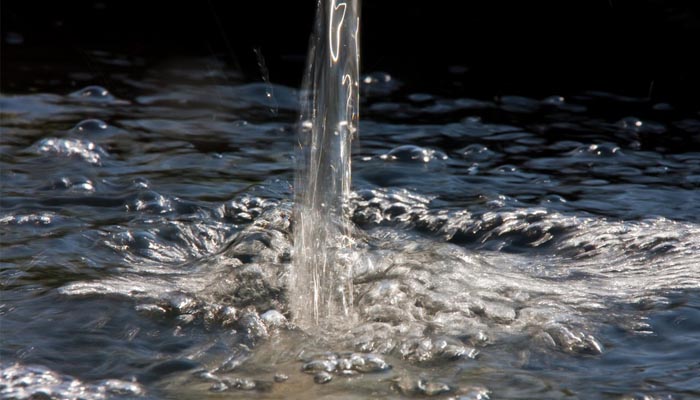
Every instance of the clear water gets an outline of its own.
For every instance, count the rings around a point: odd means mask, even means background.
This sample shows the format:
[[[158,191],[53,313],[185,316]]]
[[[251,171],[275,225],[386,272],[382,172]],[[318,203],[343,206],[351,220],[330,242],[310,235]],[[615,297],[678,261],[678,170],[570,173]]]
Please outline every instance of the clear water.
[[[700,397],[700,123],[697,110],[606,93],[588,92],[540,99],[512,96],[472,99],[443,88],[415,91],[415,85],[376,71],[362,77],[362,136],[353,150],[353,187],[345,213],[352,222],[352,256],[358,258],[352,281],[357,322],[331,336],[308,335],[290,323],[288,276],[293,258],[293,186],[299,103],[296,89],[273,84],[245,82],[214,59],[144,60],[102,52],[91,55],[100,64],[101,78],[85,66],[56,66],[55,75],[0,97],[2,117],[0,227],[2,247],[0,326],[0,397],[11,399],[44,398],[261,398],[281,398],[644,399],[691,399]]]
[[[357,135],[359,112],[359,0],[343,1],[329,0],[318,2],[315,31],[312,37],[308,57],[306,74],[302,88],[301,111],[297,152],[297,173],[295,181],[296,200],[295,204],[294,253],[288,285],[291,311],[295,324],[308,332],[319,327],[335,331],[340,326],[354,323],[355,315],[353,308],[353,265],[358,261],[352,248],[351,226],[343,210],[351,194],[351,142]]]

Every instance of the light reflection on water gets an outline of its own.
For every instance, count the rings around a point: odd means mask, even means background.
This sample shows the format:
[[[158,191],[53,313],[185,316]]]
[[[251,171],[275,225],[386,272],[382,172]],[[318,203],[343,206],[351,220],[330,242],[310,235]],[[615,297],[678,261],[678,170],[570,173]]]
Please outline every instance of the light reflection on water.
[[[642,101],[631,103],[603,93],[585,93],[563,97],[471,99],[412,93],[410,85],[380,72],[363,77],[365,101],[361,140],[354,152],[353,192],[347,214],[354,223],[354,253],[363,255],[355,270],[355,300],[362,321],[335,337],[309,337],[289,322],[286,276],[292,258],[294,130],[298,109],[295,89],[274,85],[279,114],[271,115],[267,84],[223,83],[206,74],[211,60],[192,60],[163,70],[114,75],[106,94],[96,89],[2,95],[2,115],[0,227],[2,234],[2,371],[0,389],[5,397],[25,398],[43,392],[69,399],[78,390],[89,398],[201,398],[380,397],[425,396],[490,398],[691,398],[699,395],[700,265],[698,117],[695,113]]]
[[[344,325],[352,325],[355,320],[352,275],[353,264],[357,261],[351,247],[353,240],[349,233],[350,227],[343,210],[351,191],[351,143],[357,136],[359,108],[359,0],[343,1],[330,0],[319,2],[314,31],[310,45],[302,91],[298,144],[296,148],[294,256],[288,279],[290,311],[296,323],[307,332],[328,328],[333,331]]]

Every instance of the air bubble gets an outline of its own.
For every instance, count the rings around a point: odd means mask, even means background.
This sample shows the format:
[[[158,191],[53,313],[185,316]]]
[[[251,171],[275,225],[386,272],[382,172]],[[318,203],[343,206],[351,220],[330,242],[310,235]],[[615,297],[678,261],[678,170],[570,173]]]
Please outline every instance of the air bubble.
[[[551,96],[542,100],[543,105],[544,104],[553,105],[560,105],[564,103],[566,99],[562,96]]]
[[[314,375],[314,382],[318,384],[324,384],[330,382],[333,378],[333,377],[330,373],[326,372],[320,372]]]
[[[412,145],[403,145],[391,150],[387,153],[380,156],[381,160],[407,162],[417,162],[428,163],[434,160],[445,160],[448,158],[446,154],[440,151]]]
[[[352,376],[361,373],[379,373],[391,369],[391,366],[381,357],[375,354],[351,353],[326,353],[313,356],[304,363],[301,370],[306,373],[315,375],[315,379],[320,376],[324,376],[333,374],[340,376]]]
[[[72,130],[73,132],[81,134],[94,134],[103,132],[107,130],[109,126],[103,121],[98,119],[89,119],[79,122]]]
[[[91,101],[97,101],[101,102],[105,101],[109,102],[114,100],[114,98],[107,89],[103,87],[95,85],[91,85],[93,86],[88,86],[70,94],[70,97],[82,100]]]
[[[452,392],[453,390],[448,384],[435,380],[423,378],[414,379],[414,378],[404,376],[399,378],[394,381],[393,388],[403,395],[408,396],[424,395],[425,396],[436,396],[446,394]]]
[[[605,157],[610,157],[620,155],[622,154],[619,147],[613,143],[601,143],[599,144],[592,144],[584,146],[578,147],[574,152],[574,154],[582,155],[585,154],[596,156]]]

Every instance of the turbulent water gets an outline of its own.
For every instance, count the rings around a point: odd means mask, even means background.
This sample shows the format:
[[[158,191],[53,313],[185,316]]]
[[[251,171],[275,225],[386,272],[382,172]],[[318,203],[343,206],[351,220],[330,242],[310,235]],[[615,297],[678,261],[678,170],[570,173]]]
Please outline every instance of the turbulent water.
[[[245,82],[211,58],[148,62],[123,55],[98,52],[90,55],[103,69],[102,79],[83,69],[38,82],[0,98],[2,117],[0,227],[2,300],[0,306],[0,398],[139,398],[389,398],[420,397],[478,399],[692,399],[700,396],[700,119],[696,109],[607,93],[585,92],[539,99],[514,96],[475,99],[445,94],[439,87],[427,94],[378,71],[362,77],[363,103],[362,138],[353,154],[353,186],[343,210],[354,238],[344,255],[351,264],[355,321],[329,337],[308,335],[294,324],[288,283],[295,252],[294,174],[299,107],[297,90],[273,84]]]
[[[356,258],[352,249],[349,221],[345,217],[344,209],[350,195],[351,175],[351,143],[357,132],[359,108],[359,0],[341,1],[318,1],[315,31],[311,41],[302,92],[297,171],[295,182],[296,199],[293,267],[290,273],[289,286],[290,308],[295,324],[309,331],[319,326],[335,330],[341,325],[354,322],[352,272]]]

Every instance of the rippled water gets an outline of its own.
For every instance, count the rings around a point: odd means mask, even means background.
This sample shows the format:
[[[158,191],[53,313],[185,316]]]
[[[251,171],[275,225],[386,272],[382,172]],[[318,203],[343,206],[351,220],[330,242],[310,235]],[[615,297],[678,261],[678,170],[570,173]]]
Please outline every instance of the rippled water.
[[[353,193],[346,212],[353,222],[353,245],[345,256],[354,263],[354,300],[359,322],[329,337],[308,336],[290,322],[286,281],[293,255],[293,176],[297,91],[291,87],[244,82],[213,59],[194,59],[147,65],[124,56],[101,53],[97,59],[123,61],[102,80],[82,72],[0,97],[2,120],[0,230],[2,236],[0,392],[3,398],[385,398],[424,397],[474,399],[690,399],[700,397],[700,121],[697,110],[605,93],[589,92],[538,99],[514,96],[476,99],[413,91],[410,84],[378,71],[363,77],[363,133],[353,153]]]

